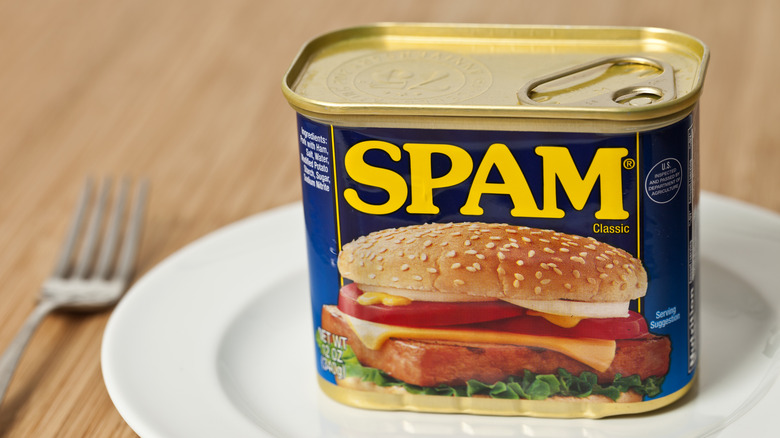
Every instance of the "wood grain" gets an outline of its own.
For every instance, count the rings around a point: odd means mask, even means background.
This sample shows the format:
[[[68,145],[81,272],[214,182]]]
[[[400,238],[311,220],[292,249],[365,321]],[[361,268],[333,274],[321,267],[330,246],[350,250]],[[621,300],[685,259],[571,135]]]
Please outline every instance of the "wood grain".
[[[780,212],[780,135],[776,128],[780,113],[774,78],[780,70],[780,57],[775,56],[780,36],[780,2],[769,0],[724,1],[526,0],[395,0],[387,3],[358,0],[313,1],[201,0],[36,0],[22,1],[0,0],[0,295],[0,349],[9,342],[33,306],[37,287],[50,271],[84,176],[125,175],[150,178],[152,190],[139,261],[140,275],[184,245],[213,230],[244,217],[300,199],[294,114],[280,93],[281,77],[300,46],[315,35],[337,28],[376,21],[412,21],[553,24],[635,25],[667,27],[697,35],[711,47],[712,57],[701,105],[702,187]],[[113,407],[103,384],[99,363],[101,335],[109,314],[91,315],[56,314],[47,319],[31,343],[0,411],[0,437],[58,436],[136,436]]]

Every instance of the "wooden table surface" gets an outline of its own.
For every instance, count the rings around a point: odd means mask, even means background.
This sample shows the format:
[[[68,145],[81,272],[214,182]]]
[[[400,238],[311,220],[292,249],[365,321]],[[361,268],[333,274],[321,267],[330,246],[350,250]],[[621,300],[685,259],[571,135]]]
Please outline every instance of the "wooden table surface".
[[[378,21],[402,21],[659,26],[691,33],[705,41],[713,52],[701,103],[701,187],[780,212],[780,105],[776,80],[780,67],[776,44],[780,42],[780,2],[773,0],[537,1],[515,0],[397,0],[382,2],[359,0],[307,1],[217,0],[0,0],[0,322],[0,350],[11,340],[34,305],[39,284],[49,274],[85,176],[126,175],[149,178],[152,187],[137,274],[141,275],[184,245],[224,225],[271,208],[299,200],[300,185],[294,113],[280,93],[280,80],[299,47],[313,36],[336,28]],[[0,410],[0,437],[96,436],[135,437],[112,404],[103,383],[99,361],[102,333],[111,312],[88,315],[56,313],[44,322],[30,344]]]

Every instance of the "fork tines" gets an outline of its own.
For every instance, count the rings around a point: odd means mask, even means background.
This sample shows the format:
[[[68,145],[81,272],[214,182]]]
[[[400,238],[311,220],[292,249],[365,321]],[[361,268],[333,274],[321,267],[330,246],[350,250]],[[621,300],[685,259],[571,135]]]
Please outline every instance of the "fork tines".
[[[131,182],[129,178],[123,178],[114,196],[111,211],[106,219],[106,206],[110,201],[112,189],[112,178],[104,178],[94,197],[94,182],[89,178],[85,183],[78,202],[78,206],[54,271],[53,277],[95,278],[127,280],[131,275],[141,233],[140,231],[148,188],[148,181],[144,179],[139,182],[134,194],[134,202],[129,212],[125,213]],[[124,233],[118,255],[117,249],[123,229]],[[83,220],[91,205],[92,209],[87,221]],[[96,261],[97,243],[102,240]],[[79,239],[83,232],[83,238]]]

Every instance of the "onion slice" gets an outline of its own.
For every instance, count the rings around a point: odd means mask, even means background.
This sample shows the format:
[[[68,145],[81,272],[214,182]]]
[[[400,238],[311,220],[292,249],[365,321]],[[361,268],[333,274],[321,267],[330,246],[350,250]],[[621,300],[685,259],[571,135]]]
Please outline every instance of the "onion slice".
[[[620,302],[589,302],[558,300],[536,300],[504,299],[506,302],[529,309],[544,313],[566,316],[570,316],[592,318],[619,318],[628,316],[629,305],[630,301]]]

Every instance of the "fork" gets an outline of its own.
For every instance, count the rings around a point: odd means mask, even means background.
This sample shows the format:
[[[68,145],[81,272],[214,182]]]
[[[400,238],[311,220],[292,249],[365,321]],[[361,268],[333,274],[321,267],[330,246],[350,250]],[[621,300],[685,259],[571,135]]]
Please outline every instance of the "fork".
[[[132,275],[142,226],[144,208],[148,190],[148,183],[145,179],[139,183],[134,196],[135,200],[125,224],[121,247],[117,252],[123,225],[130,183],[128,177],[121,181],[109,218],[103,220],[112,184],[112,180],[106,177],[101,184],[95,200],[91,202],[93,183],[90,178],[85,182],[72,223],[52,274],[41,286],[38,303],[0,359],[0,404],[3,399],[17,365],[26,346],[38,326],[47,315],[57,309],[76,311],[95,311],[113,306],[122,296]],[[95,261],[96,249],[103,229],[100,251]],[[91,214],[86,218],[91,203]]]

